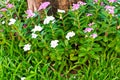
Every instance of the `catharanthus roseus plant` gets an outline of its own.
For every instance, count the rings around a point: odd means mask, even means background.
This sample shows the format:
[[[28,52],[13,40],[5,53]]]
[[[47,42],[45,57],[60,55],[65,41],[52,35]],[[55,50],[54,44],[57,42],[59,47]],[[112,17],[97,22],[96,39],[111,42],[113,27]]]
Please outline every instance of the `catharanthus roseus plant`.
[[[11,80],[15,80],[19,79],[24,80],[40,80],[38,79],[47,80],[65,80],[69,78],[72,80],[91,80],[93,79],[102,80],[106,79],[110,80],[114,79],[119,80],[119,71],[120,43],[120,15],[119,0],[89,0],[84,2],[80,1],[71,5],[69,10],[67,11],[58,8],[56,14],[51,15],[49,14],[50,6],[51,2],[44,2],[40,4],[38,11],[34,12],[31,10],[27,10],[24,2],[25,0],[13,2],[16,0],[12,0],[7,3],[1,2],[2,6],[0,9],[0,57],[0,72],[2,80],[6,80],[10,78]],[[43,14],[39,14],[42,10],[44,10]],[[8,59],[5,58],[8,57]]]
[[[50,4],[50,2],[45,2],[41,4],[38,10],[46,9]]]

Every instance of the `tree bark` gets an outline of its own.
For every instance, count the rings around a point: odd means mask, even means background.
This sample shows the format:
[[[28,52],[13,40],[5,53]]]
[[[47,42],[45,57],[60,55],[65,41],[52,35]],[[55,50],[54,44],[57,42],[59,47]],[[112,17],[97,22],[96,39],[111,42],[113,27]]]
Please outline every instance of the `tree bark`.
[[[58,0],[58,9],[62,9],[67,10],[68,8],[68,0]]]
[[[36,11],[37,10],[39,6],[42,1],[43,0],[27,0],[28,8],[28,10]]]
[[[36,11],[39,7],[41,3],[47,1],[51,2],[51,7],[52,5],[53,10],[57,9],[59,9],[68,10],[69,6],[70,6],[74,3],[79,2],[77,1],[82,1],[80,0],[27,0],[28,5],[28,9],[33,10],[31,11]],[[53,12],[54,12],[54,11],[53,11]]]

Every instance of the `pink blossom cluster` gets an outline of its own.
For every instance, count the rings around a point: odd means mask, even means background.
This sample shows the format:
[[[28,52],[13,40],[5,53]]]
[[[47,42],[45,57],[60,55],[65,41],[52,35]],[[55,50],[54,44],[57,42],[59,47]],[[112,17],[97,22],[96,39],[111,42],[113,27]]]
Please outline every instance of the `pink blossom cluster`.
[[[89,22],[88,26],[91,26],[95,24],[94,22],[90,23]]]
[[[107,11],[111,14],[114,15],[114,11],[115,7],[113,6],[106,5],[105,7],[106,11]]]
[[[0,9],[0,11],[5,12],[7,11],[7,8],[13,8],[14,6],[14,5],[9,3],[5,6],[7,7],[5,8]]]
[[[0,18],[4,15],[0,14]]]
[[[72,8],[73,12],[74,10],[78,10],[80,6],[86,5],[86,3],[81,1],[80,0],[77,4],[73,4]]]
[[[86,16],[92,16],[92,14],[91,13],[87,13]]]
[[[108,0],[109,3],[113,3],[118,1],[117,0]]]
[[[2,8],[0,11],[4,12],[8,10],[6,8]]]
[[[87,28],[85,28],[84,32],[87,33],[85,32],[90,32],[94,29],[89,27]]]
[[[98,35],[95,33],[94,33],[90,35],[92,38],[96,38]]]
[[[78,10],[80,6],[79,4],[73,4],[72,8],[73,12],[74,10]]]
[[[32,12],[32,10],[28,10],[26,11],[27,17],[28,18],[35,16],[35,13]]]
[[[5,6],[8,8],[13,8],[14,6],[14,5],[9,3]]]
[[[93,3],[93,4],[98,3],[98,0],[94,0]],[[102,2],[100,2],[100,5],[103,6],[105,4]]]
[[[89,27],[87,28],[85,28],[84,33],[90,32],[95,29]],[[90,37],[95,38],[98,36],[97,33],[94,33],[90,35]],[[87,37],[88,37],[88,35],[84,36]]]
[[[99,0],[94,0],[94,3],[97,3],[98,1]]]
[[[103,6],[104,4],[104,2],[100,2],[100,5]]]
[[[46,9],[50,4],[50,2],[45,2],[41,4],[38,10],[39,12],[39,10]]]

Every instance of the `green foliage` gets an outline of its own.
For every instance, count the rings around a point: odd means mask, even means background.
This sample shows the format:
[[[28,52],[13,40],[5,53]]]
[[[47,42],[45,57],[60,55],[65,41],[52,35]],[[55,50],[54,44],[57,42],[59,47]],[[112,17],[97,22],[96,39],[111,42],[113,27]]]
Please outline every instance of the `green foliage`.
[[[100,0],[99,1],[99,2],[94,4],[91,0],[86,1],[86,5],[82,6],[77,10],[73,11],[72,9],[69,9],[69,11],[65,13],[61,13],[57,12],[55,16],[55,19],[54,24],[51,20],[49,24],[43,24],[44,21],[46,17],[48,10],[50,7],[43,12],[43,16],[37,12],[35,12],[35,16],[30,18],[27,18],[27,14],[24,12],[28,9],[27,8],[25,0],[11,0],[10,3],[14,4],[14,8],[7,9],[7,11],[0,11],[0,12],[3,16],[0,20],[0,80],[18,80],[22,77],[26,77],[26,80],[40,80],[38,79],[45,80],[88,80],[119,80],[120,78],[120,13],[120,9],[119,5],[120,5],[119,1],[114,3],[108,3],[108,1],[104,0],[103,0],[104,4],[102,7],[100,4]],[[104,9],[105,5],[108,5],[115,6],[115,11],[114,16],[108,13],[109,12]],[[40,26],[43,28],[41,31],[36,31],[35,34],[37,34],[37,38],[32,38],[32,29],[33,29],[35,25]],[[51,41],[53,41],[54,40],[58,40],[58,45],[54,47],[51,46]],[[31,45],[30,50],[25,51],[24,49],[23,49],[26,44],[30,44]],[[76,34],[68,39],[67,34],[72,31]],[[10,22],[11,17],[12,19],[13,17],[16,21],[13,25],[8,25]],[[1,9],[6,7],[6,5],[3,1],[0,3]],[[85,32],[86,27],[87,28],[93,29],[89,32]],[[91,16],[87,16],[87,13],[93,14]],[[96,37],[91,36],[96,33]],[[92,25],[91,26],[87,25],[91,23]],[[5,23],[2,22],[5,21]]]

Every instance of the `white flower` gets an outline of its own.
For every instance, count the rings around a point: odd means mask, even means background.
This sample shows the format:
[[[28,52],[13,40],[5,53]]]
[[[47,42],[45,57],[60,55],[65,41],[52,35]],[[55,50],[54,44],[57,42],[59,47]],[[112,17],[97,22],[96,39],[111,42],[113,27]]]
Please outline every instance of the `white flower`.
[[[52,16],[47,16],[44,21],[43,24],[49,24],[49,23],[51,20],[53,24],[55,20],[56,19]]]
[[[58,9],[57,11],[60,13],[65,13],[65,10]]]
[[[50,43],[52,48],[55,48],[58,44],[59,41],[57,40],[52,40],[51,43]]]
[[[69,41],[71,36],[72,37],[76,35],[75,34],[72,30],[71,32],[68,32],[66,36],[66,37]]]
[[[21,80],[25,80],[26,78],[25,77],[21,77]]]
[[[24,51],[26,51],[30,50],[31,45],[29,44],[24,45],[24,49],[23,47]]]
[[[77,76],[72,77],[75,79],[76,77]]]
[[[38,35],[34,33],[32,33],[32,38],[36,38]]]
[[[17,21],[15,19],[11,18],[9,23],[7,24],[10,25],[11,25],[15,23]]]
[[[39,26],[38,26],[34,25],[36,26],[32,29],[32,32],[36,33],[34,32],[38,31],[41,31],[43,28]]]
[[[5,21],[2,21],[2,24],[5,24]]]

